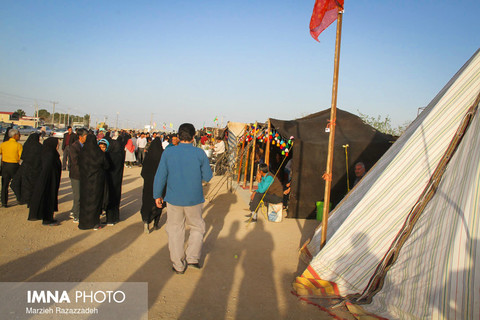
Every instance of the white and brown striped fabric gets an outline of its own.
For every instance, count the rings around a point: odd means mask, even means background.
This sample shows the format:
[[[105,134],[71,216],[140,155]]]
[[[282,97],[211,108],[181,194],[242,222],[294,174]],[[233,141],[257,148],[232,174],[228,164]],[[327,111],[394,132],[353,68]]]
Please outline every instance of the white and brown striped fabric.
[[[467,111],[473,104],[480,92],[480,49],[457,73],[397,141],[330,216],[326,247],[319,251],[321,229],[317,230],[304,252],[304,257],[312,257],[309,267],[323,280],[335,283],[341,296],[362,293],[425,187],[440,161]],[[480,319],[480,313],[480,152],[480,117],[478,109],[458,149],[449,163],[435,194],[426,207],[400,252],[398,259],[386,275],[382,290],[376,294],[370,304],[362,305],[363,309],[378,316],[393,319]]]

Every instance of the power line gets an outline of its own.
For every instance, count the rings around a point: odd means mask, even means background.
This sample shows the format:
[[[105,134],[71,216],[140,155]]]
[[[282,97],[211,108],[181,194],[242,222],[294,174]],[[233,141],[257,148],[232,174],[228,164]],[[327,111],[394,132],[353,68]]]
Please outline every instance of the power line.
[[[43,99],[33,98],[22,96],[14,94],[12,94],[4,92],[0,92],[0,94],[12,97],[19,99],[21,99],[33,101],[37,100],[38,101],[42,101],[48,103],[52,102],[51,101]]]

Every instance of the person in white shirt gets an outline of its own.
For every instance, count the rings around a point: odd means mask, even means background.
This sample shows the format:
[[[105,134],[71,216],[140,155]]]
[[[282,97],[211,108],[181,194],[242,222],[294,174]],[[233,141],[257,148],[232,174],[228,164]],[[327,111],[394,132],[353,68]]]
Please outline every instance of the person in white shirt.
[[[144,158],[145,158],[145,148],[147,144],[147,138],[146,138],[144,133],[141,133],[140,138],[137,139],[137,146],[138,152],[137,150],[138,155],[137,160],[139,166],[142,166]]]
[[[226,150],[225,146],[225,142],[223,141],[221,137],[217,137],[216,139],[216,143],[213,148],[214,149],[214,153],[217,157],[217,158],[222,155],[225,151]]]
[[[165,150],[168,145],[170,144],[169,137],[168,135],[165,135],[164,139],[162,143],[162,146],[164,150]]]

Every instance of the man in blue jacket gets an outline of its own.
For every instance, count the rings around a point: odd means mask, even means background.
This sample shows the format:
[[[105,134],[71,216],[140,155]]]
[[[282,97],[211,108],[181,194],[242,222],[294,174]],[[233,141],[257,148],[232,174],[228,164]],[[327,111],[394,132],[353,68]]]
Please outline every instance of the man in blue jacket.
[[[195,127],[189,123],[184,123],[179,127],[178,134],[180,142],[175,148],[166,148],[162,155],[154,180],[153,193],[157,207],[161,207],[164,200],[167,204],[168,212],[166,226],[170,256],[173,265],[172,270],[178,274],[184,273],[188,265],[200,268],[199,262],[203,243],[203,238],[205,231],[205,223],[202,217],[204,198],[202,186],[202,181],[210,181],[212,174],[208,159],[204,151],[193,146]],[[191,228],[186,253],[184,249],[185,234],[185,224]],[[166,194],[164,199],[161,197],[166,186]]]

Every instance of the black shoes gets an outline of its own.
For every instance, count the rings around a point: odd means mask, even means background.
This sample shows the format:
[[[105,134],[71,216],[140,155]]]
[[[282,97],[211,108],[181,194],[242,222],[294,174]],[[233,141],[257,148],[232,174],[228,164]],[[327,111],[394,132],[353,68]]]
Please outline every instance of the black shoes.
[[[58,226],[59,224],[60,223],[56,220],[51,220],[49,221],[44,221],[43,220],[42,225],[47,226]]]
[[[183,269],[185,270],[181,271],[176,270],[172,265],[172,271],[176,273],[177,274],[184,274],[188,267],[192,267],[197,269],[201,269],[201,267],[199,263],[198,262],[196,263],[187,263],[187,266]]]
[[[197,269],[201,269],[201,267],[199,263],[198,262],[196,263],[188,263],[188,267],[189,266],[193,267]]]
[[[94,226],[93,230],[98,230],[103,229],[105,225],[102,224],[98,224]]]

